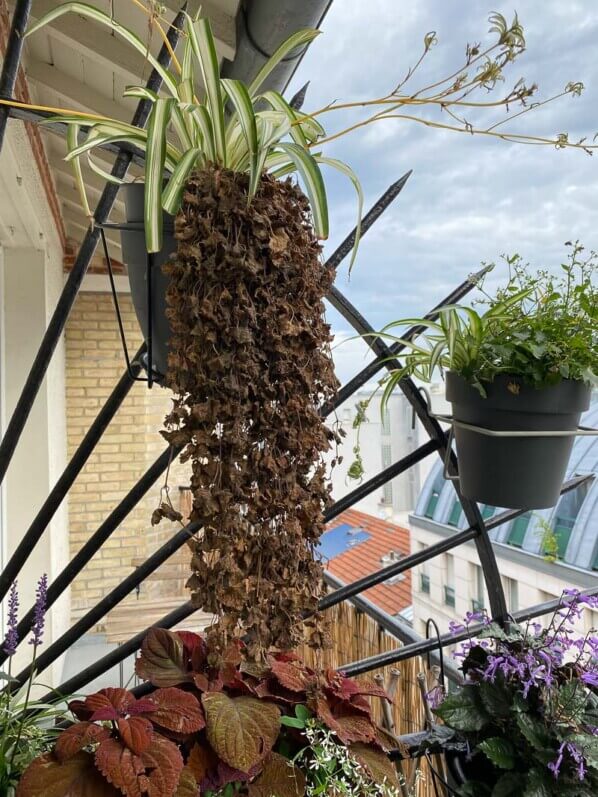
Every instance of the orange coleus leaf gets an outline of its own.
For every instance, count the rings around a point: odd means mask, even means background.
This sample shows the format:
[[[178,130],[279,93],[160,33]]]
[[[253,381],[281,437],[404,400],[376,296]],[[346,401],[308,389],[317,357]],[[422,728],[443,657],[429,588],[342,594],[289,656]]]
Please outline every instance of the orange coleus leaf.
[[[150,697],[157,708],[151,715],[151,719],[155,724],[172,731],[183,734],[195,733],[205,727],[204,714],[200,703],[193,694],[174,687],[170,687],[156,690]]]
[[[360,715],[349,715],[335,718],[337,727],[336,732],[340,739],[346,744],[353,742],[367,742],[374,741],[376,737],[376,730],[374,726],[366,716]]]
[[[151,744],[141,755],[137,755],[119,740],[112,738],[102,741],[95,754],[96,766],[108,781],[128,797],[143,797],[146,793],[154,797],[173,797],[183,768],[183,760],[176,744],[154,733],[151,740]]]
[[[33,761],[22,776],[16,790],[16,797],[120,797],[120,792],[106,781],[94,766],[94,758],[90,753],[80,752],[61,763],[50,753],[44,754]]]
[[[305,777],[302,771],[286,758],[273,752],[264,765],[262,772],[248,787],[248,797],[270,797],[274,795],[278,797],[303,797],[305,793]]]
[[[198,797],[199,793],[199,785],[190,767],[185,765],[181,773],[175,794],[175,797]]]
[[[190,752],[187,764],[191,770],[198,784],[208,777],[208,775],[216,769],[218,762],[218,757],[211,748],[196,743],[192,748]]]
[[[206,718],[207,737],[211,746],[222,760],[231,767],[246,773],[270,752],[278,736],[280,728],[280,712],[277,706],[251,697],[244,696],[232,698],[222,693],[211,692],[202,694],[202,703]]]
[[[187,669],[187,665],[183,640],[176,634],[166,629],[152,627],[142,644],[140,654],[135,664],[135,670],[138,676],[158,687],[172,687],[191,680],[190,674]]]
[[[352,755],[358,763],[362,765],[374,782],[381,785],[385,784],[388,788],[399,790],[399,782],[395,766],[385,753],[370,746],[362,743],[358,743],[350,745],[349,749]]]
[[[131,717],[127,719],[119,718],[117,722],[120,736],[124,744],[135,754],[139,755],[149,748],[152,740],[153,732],[153,727],[151,722],[147,719],[143,717]]]
[[[55,745],[54,752],[57,759],[62,762],[67,760],[89,745],[96,743],[110,736],[109,730],[103,726],[88,722],[80,722],[69,727],[63,730],[58,737]]]

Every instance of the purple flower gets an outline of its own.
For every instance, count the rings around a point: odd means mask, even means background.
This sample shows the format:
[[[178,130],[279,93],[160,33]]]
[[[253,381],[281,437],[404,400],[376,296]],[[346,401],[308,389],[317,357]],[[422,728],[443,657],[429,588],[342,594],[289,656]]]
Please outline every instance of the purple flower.
[[[552,772],[555,779],[559,777],[560,771],[565,753],[569,755],[577,769],[577,776],[580,781],[584,780],[586,772],[586,763],[582,752],[575,744],[568,742],[563,742],[559,748],[556,760],[548,764],[548,768]]]
[[[36,599],[34,609],[34,621],[32,631],[32,636],[28,643],[37,646],[42,644],[45,619],[45,614],[47,599],[48,578],[45,572],[39,580],[36,590]]]
[[[3,646],[4,653],[9,656],[14,655],[18,644],[18,636],[17,632],[19,599],[18,597],[17,580],[12,585],[9,595],[8,604],[7,631]]]
[[[589,686],[598,687],[598,673],[589,671],[581,674],[581,679],[583,683]]]

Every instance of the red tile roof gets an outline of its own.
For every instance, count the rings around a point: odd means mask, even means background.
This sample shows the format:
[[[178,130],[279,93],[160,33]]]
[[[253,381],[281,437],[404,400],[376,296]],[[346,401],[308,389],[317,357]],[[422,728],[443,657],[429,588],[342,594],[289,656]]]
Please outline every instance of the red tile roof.
[[[354,546],[329,560],[326,568],[345,583],[350,583],[385,566],[381,559],[392,551],[406,555],[410,553],[410,539],[408,530],[397,525],[356,510],[351,509],[344,512],[332,521],[327,528],[331,530],[342,524],[362,528],[370,534],[369,539]],[[390,615],[394,615],[412,605],[411,588],[411,572],[407,571],[404,579],[393,584],[383,583],[369,589],[362,595]]]

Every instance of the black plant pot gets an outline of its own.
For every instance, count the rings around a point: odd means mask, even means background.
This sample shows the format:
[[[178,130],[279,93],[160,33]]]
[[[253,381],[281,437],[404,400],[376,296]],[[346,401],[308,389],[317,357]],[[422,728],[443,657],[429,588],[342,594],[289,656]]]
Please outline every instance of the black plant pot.
[[[575,436],[545,437],[493,437],[455,425],[454,430],[459,466],[460,489],[464,496],[475,501],[503,508],[530,509],[551,507],[557,503]],[[581,413],[589,407],[591,388],[581,381],[563,380],[559,384],[538,390],[525,384],[520,378],[501,374],[486,386],[486,399],[460,375],[449,371],[446,380],[446,399],[452,403],[453,416],[455,420],[493,430],[527,432],[565,430],[573,432],[579,424]]]
[[[474,782],[480,785],[484,785],[492,789],[497,780],[495,768],[485,757],[479,754],[469,755],[446,750],[445,756],[448,791],[449,797],[460,794],[460,788],[466,784]]]
[[[140,183],[124,185],[121,189],[125,204],[126,223],[135,223],[137,229],[124,229],[120,230],[123,260],[127,268],[132,299],[137,318],[145,340],[148,341],[148,309],[147,270],[148,258],[143,227],[144,213],[144,185]],[[164,213],[163,222],[163,246],[161,251],[152,256],[151,279],[152,359],[154,372],[158,381],[166,374],[170,329],[166,314],[166,291],[169,279],[162,273],[162,266],[176,249],[176,243],[174,235],[174,217]]]

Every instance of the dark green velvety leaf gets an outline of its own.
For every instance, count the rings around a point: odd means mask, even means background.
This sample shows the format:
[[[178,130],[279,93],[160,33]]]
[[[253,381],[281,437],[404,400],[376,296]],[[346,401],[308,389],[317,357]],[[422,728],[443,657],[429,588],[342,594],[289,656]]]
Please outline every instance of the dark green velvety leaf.
[[[506,717],[510,715],[513,705],[513,696],[511,691],[505,684],[503,680],[496,679],[495,683],[485,682],[481,682],[479,685],[480,698],[484,707],[489,714],[495,717]]]
[[[502,769],[513,769],[515,762],[515,750],[511,742],[506,739],[499,737],[493,737],[482,742],[478,745],[477,749],[482,751],[492,763]]]
[[[551,789],[551,777],[549,772],[536,769],[532,769],[528,774],[525,784],[525,788],[522,797],[550,797],[553,793]]]
[[[516,721],[520,731],[525,738],[535,749],[540,750],[548,747],[551,742],[551,737],[548,731],[542,722],[536,718],[528,714],[517,713],[516,717]]]
[[[491,793],[490,787],[483,783],[476,781],[470,781],[459,788],[459,795],[462,797],[489,797]]]
[[[480,731],[488,721],[489,717],[482,705],[477,687],[471,686],[464,686],[454,693],[448,695],[440,706],[433,711],[450,727],[463,731]]]
[[[520,797],[523,785],[523,779],[521,773],[511,772],[507,772],[500,777],[492,791],[492,797]]]

